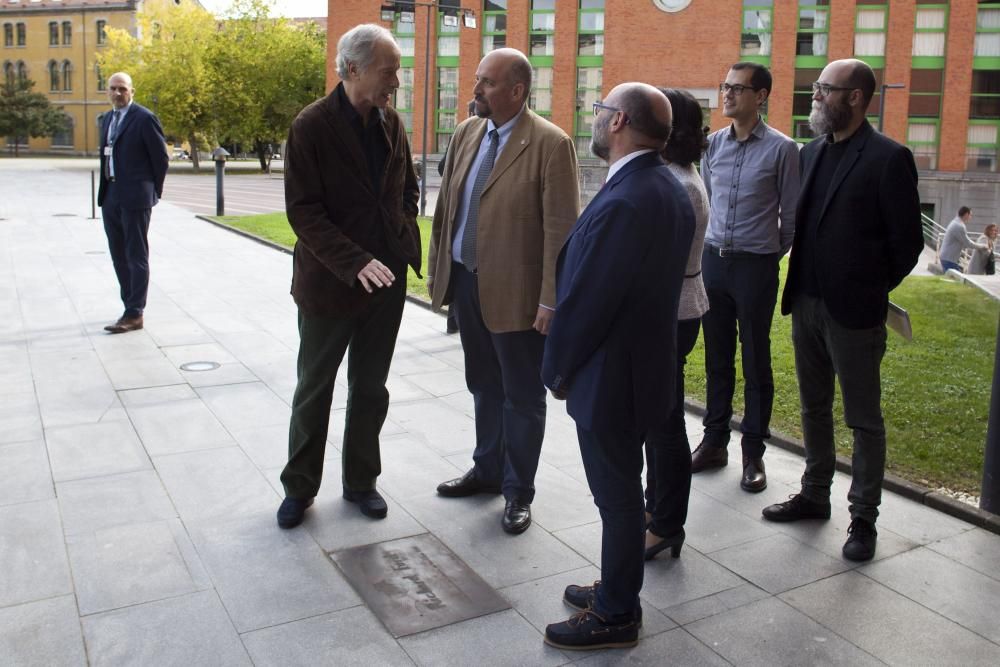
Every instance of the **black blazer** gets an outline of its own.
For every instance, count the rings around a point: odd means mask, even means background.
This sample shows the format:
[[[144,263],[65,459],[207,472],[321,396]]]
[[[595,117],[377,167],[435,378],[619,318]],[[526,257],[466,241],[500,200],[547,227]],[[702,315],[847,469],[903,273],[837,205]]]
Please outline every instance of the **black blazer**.
[[[150,111],[137,103],[133,102],[121,122],[113,146],[116,192],[123,207],[127,209],[144,209],[153,207],[162,195],[162,190],[169,160],[162,128],[158,118]],[[103,204],[108,187],[105,149],[108,131],[113,114],[107,111],[102,118],[100,136],[100,183],[98,195],[98,206]]]
[[[909,149],[878,133],[865,121],[852,138],[833,178],[822,206],[816,236],[815,269],[821,295],[829,313],[836,322],[849,329],[872,328],[885,322],[889,292],[906,277],[915,265],[923,246],[920,206],[915,163]],[[796,214],[796,220],[805,221],[805,206],[816,204],[809,200],[818,161],[827,147],[826,136],[813,140],[801,150],[800,161],[802,187]],[[791,312],[804,268],[799,250],[804,236],[797,233],[793,244],[781,308],[783,315]]]
[[[606,183],[577,221],[558,258],[556,279],[557,301],[554,319],[545,343],[542,378],[547,387],[568,390],[568,412],[580,427],[596,431],[633,431],[640,434],[667,415],[675,401],[684,399],[675,395],[676,329],[679,298],[695,225],[694,213],[687,193],[655,152],[632,159]]]

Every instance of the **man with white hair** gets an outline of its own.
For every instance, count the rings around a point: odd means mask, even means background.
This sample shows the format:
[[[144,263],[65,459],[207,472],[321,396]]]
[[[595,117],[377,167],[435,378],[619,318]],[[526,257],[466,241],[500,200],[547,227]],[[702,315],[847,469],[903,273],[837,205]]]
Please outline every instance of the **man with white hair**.
[[[363,515],[378,519],[386,517],[387,505],[375,486],[381,470],[379,436],[388,408],[389,396],[385,386],[403,310],[407,264],[419,273],[421,254],[416,217],[419,191],[403,122],[389,104],[399,84],[400,50],[389,31],[375,24],[362,24],[343,34],[337,45],[336,66],[341,81],[330,94],[306,107],[292,124],[287,141],[285,188],[287,218],[296,235],[291,292],[298,308],[300,343],[297,366],[298,376],[290,421],[288,462],[280,476],[286,496],[277,513],[278,526],[289,529],[301,523],[321,484],[334,383],[342,360],[348,353],[348,396],[342,450],[343,498],[358,504]]]

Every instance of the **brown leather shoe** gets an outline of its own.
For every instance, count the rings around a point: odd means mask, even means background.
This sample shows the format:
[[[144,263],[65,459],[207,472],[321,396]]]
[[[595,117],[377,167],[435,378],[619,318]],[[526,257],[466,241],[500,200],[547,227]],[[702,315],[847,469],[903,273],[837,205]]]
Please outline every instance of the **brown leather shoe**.
[[[114,324],[106,326],[104,329],[113,334],[116,334],[143,329],[143,315],[132,318],[123,316]]]
[[[724,467],[728,464],[728,450],[724,447],[715,447],[708,444],[703,440],[692,454],[692,473],[697,473],[706,470]]]
[[[756,493],[763,491],[767,485],[766,475],[762,458],[751,458],[744,455],[743,460],[744,468],[740,483],[740,487],[747,492]]]

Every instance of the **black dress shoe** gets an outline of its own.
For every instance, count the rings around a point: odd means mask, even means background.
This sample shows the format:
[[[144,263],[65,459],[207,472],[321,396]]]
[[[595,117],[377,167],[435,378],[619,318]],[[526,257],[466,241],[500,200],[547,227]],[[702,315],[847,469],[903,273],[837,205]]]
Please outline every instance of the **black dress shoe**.
[[[128,317],[124,316],[114,323],[103,328],[110,333],[115,334],[123,333],[131,331],[139,330],[143,328],[143,316],[139,315],[135,317]]]
[[[661,541],[652,546],[646,547],[644,558],[647,561],[654,559],[659,553],[669,548],[671,551],[671,558],[679,558],[685,538],[685,532],[682,527],[678,532],[665,538],[660,538]],[[652,531],[647,532],[659,538]]]
[[[565,604],[573,608],[581,611],[593,607],[594,600],[596,592],[602,582],[598,580],[590,586],[586,586],[570,585],[565,588],[563,600]]]
[[[849,560],[856,561],[866,561],[872,559],[876,551],[877,533],[874,524],[860,518],[853,518],[848,530],[849,537],[842,550],[843,556]]]
[[[499,485],[494,485],[486,484],[476,479],[474,469],[470,469],[466,474],[459,478],[453,479],[442,483],[437,486],[437,493],[446,497],[466,497],[480,493],[497,494],[501,492]]]
[[[728,450],[724,447],[716,447],[709,444],[703,440],[692,454],[692,473],[697,473],[706,470],[724,467],[728,464]]]
[[[778,522],[789,522],[804,519],[830,519],[831,508],[829,503],[822,503],[810,500],[799,494],[794,494],[786,502],[770,505],[762,510],[763,517],[768,520]]]
[[[303,499],[285,497],[277,512],[277,522],[280,528],[289,529],[299,525],[303,520],[305,510],[313,504],[314,500],[312,497]]]
[[[762,458],[754,458],[743,456],[743,472],[740,483],[740,487],[745,491],[752,493],[757,493],[763,491],[767,486],[767,482],[766,475]]]
[[[524,532],[530,526],[531,522],[530,504],[524,503],[517,499],[507,500],[501,523],[504,531],[510,534],[519,534]]]
[[[639,621],[634,618],[624,623],[610,623],[590,608],[573,615],[566,621],[548,625],[545,632],[545,643],[560,649],[577,650],[589,650],[609,648],[630,648],[638,644]]]
[[[366,491],[352,491],[345,488],[343,492],[343,496],[345,500],[359,504],[361,512],[368,517],[376,519],[384,519],[387,515],[387,505],[383,497],[374,489]]]

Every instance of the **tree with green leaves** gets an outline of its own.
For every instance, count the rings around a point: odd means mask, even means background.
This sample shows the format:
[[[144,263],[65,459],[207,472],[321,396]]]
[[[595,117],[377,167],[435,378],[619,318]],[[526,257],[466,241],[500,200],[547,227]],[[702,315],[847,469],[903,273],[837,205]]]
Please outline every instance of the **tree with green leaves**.
[[[0,136],[14,137],[14,157],[19,155],[19,139],[29,137],[46,137],[54,135],[65,128],[67,122],[66,115],[61,108],[53,106],[46,95],[31,91],[35,83],[28,79],[20,79],[13,82],[5,82],[0,89]]]

